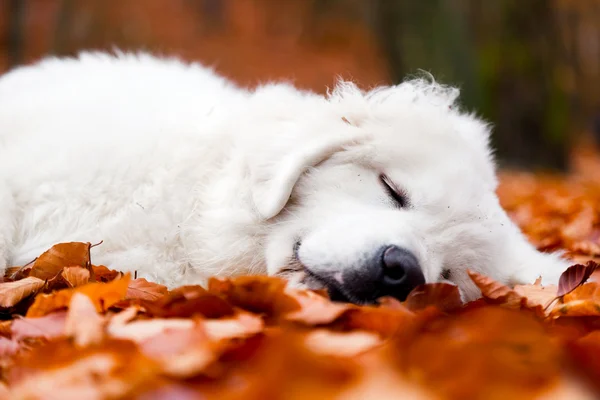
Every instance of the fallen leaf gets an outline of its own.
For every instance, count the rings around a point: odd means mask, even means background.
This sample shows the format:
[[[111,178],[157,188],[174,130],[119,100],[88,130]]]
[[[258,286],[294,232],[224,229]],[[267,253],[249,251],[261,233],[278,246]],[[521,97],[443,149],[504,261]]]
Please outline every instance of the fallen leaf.
[[[559,279],[557,296],[562,297],[587,281],[595,270],[598,268],[598,264],[590,260],[586,265],[577,264],[570,267],[562,273]]]
[[[201,315],[207,318],[218,318],[232,316],[236,313],[233,306],[224,299],[214,294],[210,293],[201,286],[194,285],[192,286],[184,286],[173,290],[163,296],[152,302],[144,301],[142,303],[147,312],[155,317],[164,318],[174,318],[191,317],[195,315]]]
[[[6,282],[0,283],[0,307],[8,308],[14,306],[24,299],[34,294],[44,286],[44,281],[35,277],[29,277],[13,282]]]
[[[202,324],[197,323],[185,328],[180,328],[176,329],[170,328],[166,329],[155,335],[149,337],[140,343],[141,348],[144,354],[158,362],[166,375],[181,378],[188,378],[199,374],[211,363],[216,360],[219,354],[216,350],[216,344],[210,341],[203,328]]]
[[[12,398],[19,399],[35,399],[48,398],[49,394],[56,394],[57,398],[88,399],[123,398],[134,391],[138,386],[152,380],[159,371],[159,367],[150,359],[144,356],[133,342],[114,340],[106,340],[99,345],[81,348],[73,346],[70,340],[64,339],[50,342],[45,345],[37,347],[17,358],[10,370],[7,378]]]
[[[589,282],[577,287],[562,297],[563,304],[557,304],[551,311],[551,315],[555,317],[566,316],[573,317],[596,316],[600,316],[600,284],[593,282]]]
[[[123,275],[121,272],[110,269],[103,265],[95,266],[97,265],[91,265],[91,270],[93,273],[94,281],[103,282],[109,282],[116,279],[121,277]]]
[[[484,298],[494,304],[501,304],[508,307],[517,308],[521,306],[526,300],[518,293],[509,287],[494,280],[484,275],[468,270],[468,274],[471,279],[480,290]]]
[[[169,292],[166,286],[150,282],[143,278],[139,278],[131,281],[127,289],[126,299],[140,299],[152,301],[158,299]]]
[[[492,398],[496,399],[531,398],[545,391],[559,380],[563,363],[562,354],[557,344],[548,333],[543,323],[531,314],[517,310],[490,305],[459,312],[455,315],[437,317],[424,320],[420,327],[412,332],[409,339],[405,338],[397,343],[398,349],[390,355],[397,358],[408,379],[422,386],[431,388],[443,398],[454,399],[471,399]]]
[[[306,341],[306,346],[312,351],[322,354],[335,356],[352,357],[368,351],[381,344],[382,340],[377,334],[370,332],[357,331],[349,332],[336,332],[324,329],[318,329],[307,334]]]
[[[30,275],[45,280],[51,279],[60,273],[64,267],[73,266],[79,266],[85,268],[89,267],[90,263],[90,251],[91,243],[71,242],[69,243],[60,243],[55,245],[35,260],[31,270]]]
[[[329,327],[343,331],[360,330],[377,333],[384,338],[388,338],[395,334],[415,317],[415,314],[406,308],[390,308],[366,306],[355,308],[351,308],[343,312]]]
[[[174,318],[168,319],[162,319],[154,318],[154,319],[134,321],[129,323],[124,324],[120,322],[111,321],[107,328],[107,332],[111,337],[130,340],[139,343],[152,337],[160,334],[167,330],[185,329],[189,329],[194,326],[195,322],[190,319],[178,319]]]
[[[207,335],[211,340],[216,341],[226,339],[247,337],[258,333],[262,331],[264,327],[263,319],[253,314],[244,312],[240,312],[233,317],[216,319],[208,319],[203,321],[203,327]]]
[[[443,311],[447,312],[456,310],[462,307],[463,305],[458,288],[456,285],[445,283],[432,283],[418,286],[410,292],[405,301],[405,304],[408,309],[412,311],[417,311],[430,306],[434,306]]]
[[[515,292],[526,299],[526,307],[533,308],[538,306],[544,308],[548,307],[551,303],[557,299],[557,285],[552,285],[542,286],[540,282],[536,281],[533,285],[515,285],[514,290]]]
[[[77,266],[69,266],[71,267],[66,267],[62,270],[61,274],[63,278],[71,288],[76,287],[84,285],[88,283],[90,279],[90,272],[88,269]]]
[[[121,278],[107,283],[89,283],[85,285],[70,289],[63,289],[50,294],[42,294],[37,296],[27,312],[28,317],[42,316],[56,310],[67,308],[74,293],[80,293],[86,295],[91,299],[98,312],[103,312],[112,305],[123,299],[124,299],[130,279],[130,275],[128,274]]]
[[[221,297],[233,305],[254,313],[264,314],[269,317],[278,318],[283,315],[299,310],[300,306],[297,301],[286,293],[287,282],[281,278],[269,276],[244,276],[229,279],[213,278],[209,279],[208,291]]]
[[[289,321],[300,322],[307,325],[317,325],[330,323],[340,316],[343,312],[351,307],[350,305],[341,303],[333,303],[330,300],[310,291],[303,291],[291,289],[286,289],[285,293],[294,299],[299,305],[300,309],[289,313],[285,314],[284,318]]]
[[[97,314],[96,308],[88,296],[80,293],[74,293],[70,300],[65,327],[65,334],[74,338],[76,346],[85,347],[90,345],[99,343],[102,339],[104,334],[104,318]]]

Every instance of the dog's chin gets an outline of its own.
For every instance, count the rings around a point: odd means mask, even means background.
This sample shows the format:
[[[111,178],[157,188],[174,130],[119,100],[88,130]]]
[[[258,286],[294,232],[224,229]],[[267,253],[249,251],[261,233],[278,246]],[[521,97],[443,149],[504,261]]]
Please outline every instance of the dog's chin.
[[[295,261],[294,263],[276,274],[276,275],[286,279],[291,287],[320,291],[326,291],[332,301],[359,304],[372,304],[376,301],[368,301],[358,298],[347,292],[337,284],[312,272],[299,262]]]

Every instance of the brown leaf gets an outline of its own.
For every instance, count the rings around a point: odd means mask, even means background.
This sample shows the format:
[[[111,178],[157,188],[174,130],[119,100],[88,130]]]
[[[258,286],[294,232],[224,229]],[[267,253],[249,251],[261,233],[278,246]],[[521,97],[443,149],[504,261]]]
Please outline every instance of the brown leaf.
[[[25,266],[19,266],[6,268],[4,275],[4,282],[8,282],[13,281],[20,280],[28,277],[31,270],[31,266],[29,264]]]
[[[557,299],[557,285],[552,285],[542,286],[539,279],[537,282],[532,285],[517,285],[514,287],[514,291],[526,299],[526,307],[533,308],[538,306],[545,309],[552,302]]]
[[[463,304],[459,294],[458,286],[446,283],[433,283],[421,285],[412,290],[406,299],[405,302],[406,307],[412,311],[415,311],[423,309],[429,306],[434,306],[443,311],[449,312],[461,308]]]
[[[361,306],[363,307],[351,308],[347,310],[331,324],[331,327],[346,331],[351,330],[360,330],[378,333],[384,338],[390,337],[395,334],[415,317],[415,314],[405,307],[400,308]]]
[[[475,284],[481,291],[483,297],[492,303],[505,305],[509,307],[520,307],[525,299],[518,293],[509,287],[481,274],[468,270],[468,275]]]
[[[300,309],[286,314],[284,318],[290,321],[300,322],[309,325],[327,324],[332,322],[340,316],[343,312],[351,307],[349,304],[335,303],[311,291],[288,289],[284,292],[292,297],[298,302]]]
[[[577,264],[569,267],[567,270],[562,273],[559,279],[557,295],[560,297],[565,295],[584,283],[588,280],[594,271],[598,268],[598,264],[590,260],[586,265]]]
[[[45,280],[51,279],[61,272],[64,267],[73,266],[79,266],[85,268],[89,267],[90,263],[90,251],[91,243],[71,242],[57,244],[36,259],[31,270],[30,275]]]
[[[297,301],[286,293],[287,282],[281,278],[269,276],[244,276],[229,279],[211,278],[209,281],[209,292],[218,295],[233,305],[254,313],[264,314],[270,317],[278,318],[282,315],[299,310],[300,306]]]
[[[214,294],[209,293],[202,286],[194,285],[181,287],[173,290],[157,300],[152,302],[142,301],[144,307],[148,313],[154,316],[164,318],[174,318],[191,317],[195,315],[201,315],[207,318],[219,318],[235,315],[234,307],[224,299]]]
[[[65,328],[65,334],[74,337],[76,346],[85,347],[94,344],[100,343],[103,337],[104,323],[104,318],[97,314],[96,308],[88,296],[80,293],[74,293],[69,304],[69,310],[67,316]]]
[[[152,301],[156,300],[168,293],[168,290],[166,286],[151,282],[149,282],[143,278],[133,279],[130,283],[127,290],[126,299],[141,299],[145,300]]]
[[[123,278],[106,283],[91,283],[71,289],[65,289],[49,294],[39,294],[27,312],[28,317],[42,316],[59,309],[67,308],[74,294],[79,293],[87,295],[93,302],[98,312],[103,312],[112,305],[123,299],[124,299],[130,279],[130,274],[126,274]]]
[[[109,282],[122,276],[123,274],[118,271],[112,270],[103,265],[95,266],[97,265],[92,265],[91,267],[92,273],[93,271],[94,280],[100,282]]]
[[[70,339],[51,341],[45,345],[37,347],[17,358],[7,374],[12,397],[16,399],[35,399],[48,398],[51,393],[58,398],[85,399],[126,398],[140,385],[150,381],[155,377],[159,369],[156,363],[143,355],[135,344],[129,341],[107,340],[98,345],[81,348],[73,346]]]
[[[61,274],[63,278],[71,288],[76,287],[84,285],[88,283],[90,279],[90,272],[88,269],[77,266],[70,266],[63,269]]]
[[[577,287],[572,291],[566,294],[563,298],[563,304],[556,305],[551,311],[551,315],[556,317],[563,316],[575,317],[594,316],[600,316],[600,284],[593,282],[589,282]]]
[[[559,379],[563,366],[562,352],[557,343],[548,333],[542,322],[530,313],[488,305],[458,312],[454,315],[437,317],[426,320],[412,332],[410,337],[398,342],[396,351],[389,353],[393,357],[397,357],[398,363],[412,381],[437,392],[441,398],[456,399],[474,399],[495,398],[500,399],[533,398],[552,387]]]
[[[36,277],[28,277],[26,278],[12,282],[6,282],[0,283],[0,307],[4,307],[6,308],[14,306],[22,300],[34,294],[44,286],[44,281]]]

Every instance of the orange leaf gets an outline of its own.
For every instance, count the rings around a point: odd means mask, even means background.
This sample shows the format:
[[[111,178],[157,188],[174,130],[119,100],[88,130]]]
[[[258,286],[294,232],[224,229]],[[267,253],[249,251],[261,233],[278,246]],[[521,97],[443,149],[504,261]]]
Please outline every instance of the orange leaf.
[[[284,314],[301,309],[299,303],[293,298],[284,292],[288,283],[280,278],[269,276],[244,276],[228,279],[210,278],[208,287],[210,292],[218,295],[228,301],[233,305],[254,313],[263,313],[271,317],[278,317]]]
[[[36,259],[30,272],[30,276],[34,276],[45,280],[50,279],[57,275],[64,267],[73,266],[79,266],[85,268],[90,266],[90,251],[91,243],[72,242],[57,244]]]
[[[566,294],[563,298],[563,303],[556,306],[551,310],[551,315],[558,317],[559,316],[579,317],[586,316],[600,316],[600,284],[593,282],[589,282],[578,287]]]
[[[74,293],[69,304],[69,310],[67,316],[65,330],[65,334],[74,337],[76,345],[80,347],[85,347],[91,344],[95,344],[100,342],[103,336],[104,324],[104,318],[97,314],[96,309],[89,297],[80,293]]]
[[[79,293],[87,295],[93,302],[98,312],[103,312],[111,306],[119,301],[124,299],[130,279],[130,274],[126,274],[123,278],[106,283],[90,283],[76,288],[61,290],[47,295],[43,294],[36,297],[34,302],[26,313],[28,317],[42,316],[59,309],[67,308],[74,294]]]
[[[557,382],[562,371],[563,361],[558,344],[548,333],[543,323],[529,313],[490,305],[460,312],[456,315],[445,316],[428,320],[412,334],[412,340],[399,342],[396,351],[391,353],[412,380],[438,392],[442,398],[455,399],[474,399],[495,398],[499,399],[534,398]]]
[[[524,299],[522,296],[509,287],[481,274],[468,270],[468,275],[475,284],[481,291],[483,297],[493,303],[506,305],[510,307],[519,307]]]
[[[285,315],[285,319],[292,321],[300,322],[309,325],[314,325],[331,323],[337,318],[346,310],[352,307],[348,304],[334,303],[328,299],[310,291],[288,289],[284,292],[294,298],[300,304],[300,310],[294,311]]]
[[[112,270],[103,265],[95,266],[97,265],[92,265],[91,267],[95,280],[101,282],[108,282],[113,280],[123,275],[122,273],[114,270]]]
[[[545,308],[553,301],[557,299],[557,285],[551,285],[543,286],[538,282],[533,285],[516,285],[513,290],[518,294],[526,298],[526,303],[527,307],[532,308],[539,306]]]
[[[561,275],[559,279],[557,296],[563,296],[570,292],[587,281],[595,270],[598,268],[598,264],[592,261],[588,261],[587,265],[578,264],[571,266],[565,271]]]
[[[155,363],[143,355],[135,344],[129,341],[107,339],[100,344],[82,348],[73,346],[71,339],[50,341],[47,345],[39,346],[17,358],[6,375],[11,391],[11,397],[21,399],[38,399],[52,397],[60,398],[83,399],[128,398],[127,394],[141,384],[146,384],[155,378],[158,369]]]
[[[68,284],[71,287],[76,287],[81,286],[88,283],[90,278],[90,272],[88,269],[77,266],[72,266],[64,268],[61,274],[63,278]]]
[[[234,307],[224,299],[214,294],[208,293],[203,287],[195,285],[190,285],[177,288],[155,301],[150,302],[146,301],[142,301],[144,307],[149,314],[158,317],[166,317],[173,318],[190,317],[196,315],[201,315],[207,318],[218,318],[235,315]]]
[[[157,299],[168,293],[168,290],[166,286],[151,282],[149,282],[143,278],[133,279],[130,283],[127,290],[126,299],[140,299],[152,301]]]
[[[6,282],[0,283],[0,307],[4,307],[6,308],[14,306],[22,300],[35,293],[41,289],[45,283],[44,281],[36,277],[29,277],[13,282]]]
[[[452,311],[461,308],[463,304],[460,295],[458,288],[456,285],[445,283],[432,283],[418,286],[410,292],[405,301],[406,307],[412,311],[416,311],[430,306],[434,306],[443,311]]]

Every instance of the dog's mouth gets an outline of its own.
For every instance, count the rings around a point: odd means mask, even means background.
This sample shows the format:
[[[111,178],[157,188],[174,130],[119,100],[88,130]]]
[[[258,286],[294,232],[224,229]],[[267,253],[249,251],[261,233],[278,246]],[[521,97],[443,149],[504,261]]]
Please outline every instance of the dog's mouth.
[[[358,304],[366,304],[373,303],[375,300],[369,301],[364,299],[360,299],[344,289],[342,285],[333,278],[314,273],[310,268],[301,262],[298,253],[301,245],[301,241],[297,241],[294,246],[293,251],[293,256],[290,262],[279,274],[284,277],[294,274],[301,274],[301,278],[297,282],[309,289],[314,290],[320,290],[324,289],[328,292],[329,296],[332,301],[343,302]]]

